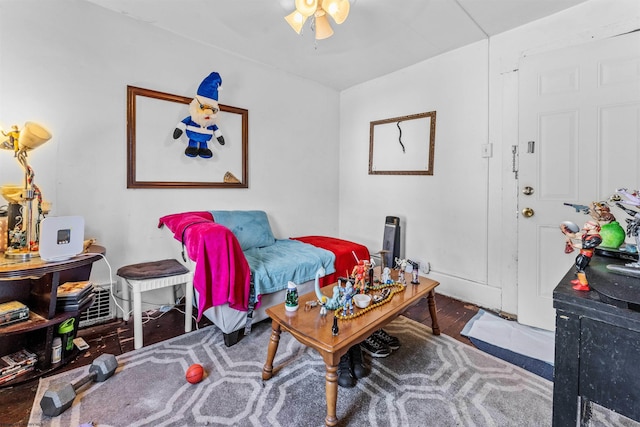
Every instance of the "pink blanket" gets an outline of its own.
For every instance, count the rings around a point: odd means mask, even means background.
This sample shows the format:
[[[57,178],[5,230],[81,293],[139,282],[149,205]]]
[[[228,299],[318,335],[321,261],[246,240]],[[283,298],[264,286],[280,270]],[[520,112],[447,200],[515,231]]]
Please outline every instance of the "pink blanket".
[[[194,274],[194,287],[198,292],[199,296],[198,305],[198,322],[203,312],[210,307],[228,303],[231,308],[242,311],[247,311],[250,291],[250,269],[240,245],[235,236],[228,228],[214,222],[210,212],[188,212],[164,216],[159,221],[158,227],[165,225],[174,233],[174,238],[185,245],[189,258],[197,263]]]

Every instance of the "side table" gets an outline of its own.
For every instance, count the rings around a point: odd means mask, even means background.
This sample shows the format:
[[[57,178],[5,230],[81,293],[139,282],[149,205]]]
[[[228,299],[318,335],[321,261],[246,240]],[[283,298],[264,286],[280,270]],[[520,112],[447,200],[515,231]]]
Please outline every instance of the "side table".
[[[338,335],[333,335],[331,329],[331,317],[323,318],[318,310],[306,312],[300,309],[293,313],[286,310],[284,302],[266,309],[266,312],[272,320],[272,333],[268,344],[267,357],[262,373],[263,380],[269,380],[274,372],[273,364],[278,347],[281,333],[283,331],[289,332],[297,341],[319,352],[326,364],[325,387],[327,412],[324,424],[334,427],[338,422],[336,408],[338,392],[337,373],[340,357],[346,353],[350,347],[363,341],[375,331],[380,329],[422,298],[427,298],[431,314],[433,335],[440,335],[435,306],[434,289],[440,284],[436,281],[421,277],[419,285],[409,284],[411,279],[406,275],[407,286],[403,291],[393,295],[392,299],[388,302],[365,312],[357,317],[348,320],[340,321],[340,331]],[[299,304],[303,307],[307,302],[318,300],[314,291],[299,297]],[[329,286],[321,289],[325,295],[334,287]],[[361,309],[356,308],[356,313]]]
[[[130,299],[129,286],[133,292],[134,341],[134,348],[139,350],[143,345],[142,308],[141,293],[147,291],[185,284],[185,332],[190,332],[192,328],[193,290],[193,274],[184,266],[174,259],[163,260],[130,265],[122,267],[115,273],[125,281],[123,288],[123,319],[128,322],[130,315]]]

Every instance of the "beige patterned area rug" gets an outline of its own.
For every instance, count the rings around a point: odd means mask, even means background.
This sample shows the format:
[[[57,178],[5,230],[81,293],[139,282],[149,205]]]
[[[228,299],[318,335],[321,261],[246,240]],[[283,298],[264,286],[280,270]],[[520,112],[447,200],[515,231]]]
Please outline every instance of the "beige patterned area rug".
[[[135,351],[121,355],[116,373],[105,382],[87,385],[81,388],[71,408],[56,418],[43,417],[39,404],[41,396],[50,385],[62,381],[75,382],[87,372],[87,366],[41,380],[28,425],[77,426],[87,423],[104,426],[322,426],[326,415],[325,394],[325,366],[318,353],[301,345],[288,334],[283,332],[274,366],[280,368],[270,381],[262,381],[261,376],[270,334],[270,321],[255,324],[252,333],[235,346],[226,348],[219,330],[213,326]],[[551,426],[552,383],[544,379],[446,336],[433,336],[429,328],[401,316],[384,329],[400,338],[402,346],[385,359],[372,359],[372,373],[351,389],[338,388],[337,415],[342,426]],[[201,363],[209,374],[201,383],[193,385],[185,381],[185,369],[193,363]],[[591,425],[627,425],[611,412],[594,411]]]

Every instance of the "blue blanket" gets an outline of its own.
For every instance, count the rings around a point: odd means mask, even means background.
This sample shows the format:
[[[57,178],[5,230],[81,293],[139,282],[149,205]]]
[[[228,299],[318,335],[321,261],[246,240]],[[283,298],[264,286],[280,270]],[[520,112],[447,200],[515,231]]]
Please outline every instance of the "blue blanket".
[[[299,284],[314,279],[318,268],[324,267],[327,275],[334,273],[335,255],[331,252],[299,241],[286,239],[277,239],[275,244],[260,248],[250,248],[243,252],[253,274],[256,295],[269,294],[286,288],[289,281]]]

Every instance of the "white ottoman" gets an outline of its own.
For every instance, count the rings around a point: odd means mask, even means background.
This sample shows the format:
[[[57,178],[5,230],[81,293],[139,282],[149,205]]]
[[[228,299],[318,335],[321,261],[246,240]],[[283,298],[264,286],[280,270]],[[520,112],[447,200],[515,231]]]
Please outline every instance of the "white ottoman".
[[[136,350],[143,347],[142,308],[141,292],[185,284],[185,332],[190,332],[192,328],[193,290],[193,274],[184,266],[174,259],[163,260],[130,265],[121,267],[116,274],[124,280],[125,284],[123,288],[124,310],[123,317],[125,321],[129,320],[130,305],[129,286],[133,290],[134,346]]]

